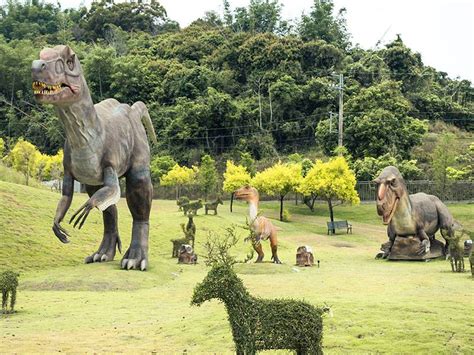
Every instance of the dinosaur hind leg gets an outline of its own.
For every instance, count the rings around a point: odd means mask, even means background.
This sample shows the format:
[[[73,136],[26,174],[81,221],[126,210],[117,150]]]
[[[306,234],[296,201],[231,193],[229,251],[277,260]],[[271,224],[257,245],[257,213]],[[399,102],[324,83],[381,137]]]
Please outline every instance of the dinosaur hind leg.
[[[276,235],[272,234],[269,239],[270,239],[270,243],[272,252],[272,256],[273,262],[277,264],[281,264],[281,262],[278,257],[277,252],[277,240]]]
[[[149,218],[153,194],[153,190],[149,168],[145,167],[131,168],[126,175],[126,193],[127,203],[133,219],[132,236],[130,246],[126,252],[121,262],[122,269],[135,269],[146,270],[148,263],[148,247],[149,225]]]
[[[262,244],[260,243],[253,245],[254,249],[257,253],[258,256],[255,262],[258,263],[262,262],[263,258],[264,258],[264,254],[262,246]]]
[[[102,262],[111,261],[114,259],[117,245],[119,250],[121,253],[121,243],[117,226],[117,220],[118,214],[116,205],[112,205],[103,211],[104,232],[102,241],[97,251],[85,258],[85,263]],[[102,186],[92,186],[86,185],[86,190],[89,196],[92,196]]]

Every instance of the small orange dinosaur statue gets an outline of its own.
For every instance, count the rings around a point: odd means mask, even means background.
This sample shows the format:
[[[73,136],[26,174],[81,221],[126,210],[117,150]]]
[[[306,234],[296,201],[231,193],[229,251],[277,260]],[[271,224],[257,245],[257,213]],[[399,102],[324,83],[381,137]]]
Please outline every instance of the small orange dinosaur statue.
[[[258,255],[256,262],[262,262],[264,255],[260,241],[270,239],[273,263],[282,264],[277,255],[277,234],[276,229],[273,225],[267,218],[258,215],[259,194],[257,190],[249,185],[242,187],[235,191],[234,196],[237,199],[246,201],[249,205],[249,224],[252,231],[257,236],[257,243],[254,243],[254,248]]]

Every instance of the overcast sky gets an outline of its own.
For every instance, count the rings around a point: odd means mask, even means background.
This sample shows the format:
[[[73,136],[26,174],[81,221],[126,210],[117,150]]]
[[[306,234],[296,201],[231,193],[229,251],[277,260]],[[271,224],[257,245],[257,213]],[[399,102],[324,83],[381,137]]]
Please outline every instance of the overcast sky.
[[[353,43],[359,43],[362,48],[373,48],[378,40],[382,38],[384,43],[393,40],[398,33],[402,35],[404,42],[414,50],[421,53],[424,63],[446,72],[452,77],[459,76],[474,83],[474,0],[334,0],[336,10],[343,7],[347,9],[346,18]],[[177,21],[184,27],[194,20],[204,15],[206,11],[212,10],[222,13],[222,0],[159,0],[165,8],[170,18]],[[304,12],[308,13],[314,0],[279,0],[283,5],[283,17],[289,19],[297,18]],[[59,0],[63,7],[76,7],[82,1],[66,0]],[[250,0],[229,0],[232,7],[247,6]],[[91,0],[84,0],[85,5],[90,5]],[[47,0],[55,4],[57,0]],[[6,0],[0,0],[4,4]]]

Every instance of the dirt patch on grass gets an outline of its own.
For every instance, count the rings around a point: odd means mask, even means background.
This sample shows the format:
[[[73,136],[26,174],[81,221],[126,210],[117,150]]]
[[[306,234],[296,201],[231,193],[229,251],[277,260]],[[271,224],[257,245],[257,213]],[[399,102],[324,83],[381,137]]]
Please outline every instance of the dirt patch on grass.
[[[92,291],[101,292],[121,290],[131,290],[136,289],[136,286],[131,283],[101,281],[95,281],[75,280],[73,281],[42,281],[38,282],[32,281],[26,281],[22,284],[21,288],[25,290],[34,291]]]
[[[333,243],[330,245],[340,248],[355,248],[356,246],[356,245],[348,243],[340,242],[338,243]]]

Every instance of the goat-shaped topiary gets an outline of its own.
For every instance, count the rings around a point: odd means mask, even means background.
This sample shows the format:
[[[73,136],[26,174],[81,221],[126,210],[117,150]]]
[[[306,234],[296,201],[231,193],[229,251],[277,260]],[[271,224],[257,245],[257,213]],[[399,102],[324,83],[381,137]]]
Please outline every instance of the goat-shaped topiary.
[[[217,208],[219,204],[223,204],[223,202],[221,198],[219,196],[217,199],[213,201],[207,202],[204,204],[205,208],[205,214],[208,215],[208,211],[212,210],[214,211],[214,215],[217,215]]]
[[[18,282],[18,278],[19,274],[12,271],[5,271],[0,274],[0,288],[2,292],[2,312],[8,313],[8,298],[10,294],[10,312],[14,313],[14,308],[16,301],[16,297]]]
[[[188,218],[188,222],[185,227],[185,223],[180,224],[181,227],[184,234],[184,238],[172,239],[173,246],[172,257],[174,258],[179,256],[179,250],[181,246],[187,244],[191,244],[192,248],[194,248],[195,237],[196,231],[196,227],[193,221],[193,215],[189,213]]]
[[[199,305],[210,299],[217,298],[225,304],[231,326],[237,354],[255,354],[258,350],[271,349],[283,349],[296,350],[297,354],[322,354],[321,346],[323,325],[322,320],[323,309],[315,307],[305,302],[293,300],[267,300],[254,297],[250,295],[229,264],[217,264],[210,271],[202,282],[195,287],[191,305]]]
[[[448,241],[448,249],[449,255],[448,257],[450,261],[452,269],[452,272],[464,272],[465,268],[464,261],[464,247],[461,242],[461,239],[465,233],[464,229],[462,232],[455,231],[452,236],[447,236],[443,237]]]

